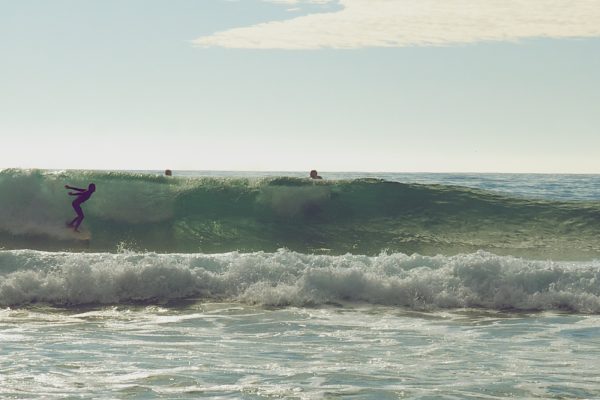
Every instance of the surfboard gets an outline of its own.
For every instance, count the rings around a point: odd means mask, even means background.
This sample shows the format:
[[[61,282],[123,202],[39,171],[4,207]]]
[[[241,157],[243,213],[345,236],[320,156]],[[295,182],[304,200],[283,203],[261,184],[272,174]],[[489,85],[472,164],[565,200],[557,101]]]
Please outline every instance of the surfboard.
[[[66,228],[67,234],[70,239],[83,241],[87,241],[91,240],[91,232],[86,229],[80,228],[78,233],[77,231],[76,231],[71,227],[67,224]]]
[[[91,233],[88,231],[79,230],[81,231],[79,232],[77,232],[73,231],[74,237],[77,240],[86,241],[90,241],[91,239]]]

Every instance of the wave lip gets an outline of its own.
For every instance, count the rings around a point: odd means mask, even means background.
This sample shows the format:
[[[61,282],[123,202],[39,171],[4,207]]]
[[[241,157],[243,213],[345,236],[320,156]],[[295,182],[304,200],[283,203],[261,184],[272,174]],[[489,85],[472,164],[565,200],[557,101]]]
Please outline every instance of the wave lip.
[[[41,303],[57,306],[78,306],[92,304],[160,303],[188,299],[204,299],[212,301],[236,301],[267,306],[317,306],[350,302],[403,307],[420,310],[467,307],[500,310],[557,310],[580,313],[600,313],[600,262],[561,263],[546,261],[533,261],[481,252],[451,256],[410,256],[399,253],[370,256],[345,255],[341,256],[309,255],[283,250],[274,253],[174,254],[139,253],[51,253],[29,250],[6,251],[0,251],[0,306],[10,307]]]

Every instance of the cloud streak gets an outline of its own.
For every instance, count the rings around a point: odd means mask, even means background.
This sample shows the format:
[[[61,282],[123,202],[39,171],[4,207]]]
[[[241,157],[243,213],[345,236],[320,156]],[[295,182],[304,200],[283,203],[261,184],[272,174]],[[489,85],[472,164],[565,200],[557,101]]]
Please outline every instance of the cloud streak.
[[[323,48],[350,49],[372,47],[441,46],[488,41],[515,41],[526,38],[543,37],[557,38],[594,37],[600,36],[600,0],[339,0],[341,11],[312,14],[282,21],[275,21],[244,27],[235,28],[199,38],[193,41],[196,46],[257,49],[318,49]],[[291,4],[295,1],[279,0]],[[324,0],[316,1],[323,4]]]

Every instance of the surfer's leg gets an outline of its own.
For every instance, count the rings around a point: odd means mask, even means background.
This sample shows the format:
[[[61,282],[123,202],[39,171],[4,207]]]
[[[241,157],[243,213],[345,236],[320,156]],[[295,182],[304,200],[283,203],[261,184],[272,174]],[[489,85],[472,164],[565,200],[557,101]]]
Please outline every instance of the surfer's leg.
[[[78,231],[78,229],[84,218],[84,216],[81,216],[80,218],[79,216],[77,221],[73,226],[74,230],[77,231]]]
[[[71,226],[77,231],[79,226],[83,220],[84,216],[83,212],[80,205],[78,204],[73,204],[73,207],[77,215],[77,217],[71,221],[70,226]]]

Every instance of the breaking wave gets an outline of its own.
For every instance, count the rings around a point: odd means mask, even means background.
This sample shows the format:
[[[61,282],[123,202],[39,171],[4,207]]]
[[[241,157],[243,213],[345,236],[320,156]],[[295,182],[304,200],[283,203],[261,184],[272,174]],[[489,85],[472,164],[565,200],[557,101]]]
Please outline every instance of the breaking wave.
[[[188,299],[201,299],[213,301],[231,301],[268,306],[315,306],[356,302],[403,307],[420,310],[467,307],[500,310],[560,310],[573,312],[600,313],[600,265],[598,261],[570,263],[564,262],[534,261],[482,252],[452,256],[435,256],[407,255],[398,253],[373,256],[344,255],[340,256],[312,255],[283,250],[272,253],[228,253],[209,255],[196,254],[118,253],[85,253],[45,252],[30,250],[0,250],[0,307],[41,303],[56,306],[78,306],[91,304],[165,303]]]

